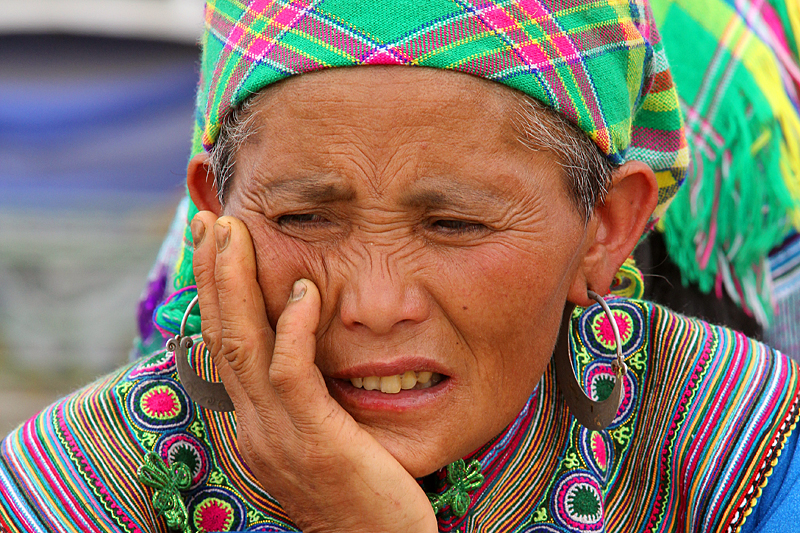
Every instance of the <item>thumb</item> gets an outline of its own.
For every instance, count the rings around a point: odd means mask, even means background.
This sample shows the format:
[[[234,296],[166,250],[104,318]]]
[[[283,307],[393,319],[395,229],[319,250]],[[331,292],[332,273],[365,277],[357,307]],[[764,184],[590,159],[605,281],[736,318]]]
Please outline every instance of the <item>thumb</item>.
[[[316,352],[316,331],[319,324],[321,302],[319,291],[314,283],[306,279],[301,279],[294,283],[288,303],[277,323],[274,350],[269,370],[270,382],[290,416],[301,413],[309,413],[309,400],[319,399],[328,395],[324,380],[319,370],[314,363]]]

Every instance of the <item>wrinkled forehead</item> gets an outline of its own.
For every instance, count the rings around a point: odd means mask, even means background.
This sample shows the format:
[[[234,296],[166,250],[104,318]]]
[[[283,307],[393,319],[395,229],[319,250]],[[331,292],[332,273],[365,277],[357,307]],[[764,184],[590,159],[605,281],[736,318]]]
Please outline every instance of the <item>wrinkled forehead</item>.
[[[474,137],[467,129],[480,128],[485,135],[490,133],[493,140],[515,141],[518,136],[515,119],[519,112],[520,96],[512,89],[461,72],[400,66],[374,66],[325,70],[291,78],[265,88],[253,97],[252,110],[254,127],[271,134],[256,137],[274,138],[290,129],[306,127],[305,121],[345,131],[355,123],[373,124],[377,133],[416,127],[431,127],[467,138]]]
[[[497,181],[504,173],[521,174],[544,168],[562,174],[554,156],[544,145],[538,151],[522,141],[518,125],[520,97],[514,90],[459,72],[399,66],[380,66],[327,70],[295,77],[269,87],[253,97],[242,120],[248,131],[233,134],[248,139],[237,149],[234,166],[236,181],[244,180],[255,188],[264,185],[250,182],[257,177],[284,180],[309,173],[344,176],[353,171],[369,177],[379,190],[382,182],[429,176],[470,178],[479,181]]]

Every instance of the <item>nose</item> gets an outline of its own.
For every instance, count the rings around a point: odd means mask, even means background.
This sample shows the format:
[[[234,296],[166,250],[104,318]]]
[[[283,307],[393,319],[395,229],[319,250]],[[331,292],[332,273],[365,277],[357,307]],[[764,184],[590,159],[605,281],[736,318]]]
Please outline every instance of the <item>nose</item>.
[[[382,251],[377,247],[369,246],[367,252],[358,260],[353,262],[341,294],[340,307],[340,317],[346,328],[352,330],[365,329],[376,335],[386,335],[398,328],[424,322],[430,315],[430,300],[421,284],[408,269],[404,269],[389,251]]]

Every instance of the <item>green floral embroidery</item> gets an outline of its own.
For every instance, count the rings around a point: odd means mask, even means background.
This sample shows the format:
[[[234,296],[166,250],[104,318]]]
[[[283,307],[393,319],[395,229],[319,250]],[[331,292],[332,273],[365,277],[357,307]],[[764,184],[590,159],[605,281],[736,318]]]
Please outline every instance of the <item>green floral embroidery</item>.
[[[224,475],[219,469],[214,469],[210,474],[208,479],[210,484],[214,485],[221,486],[226,484],[226,480]]]
[[[204,429],[203,424],[199,421],[194,421],[189,428],[189,431],[195,436],[202,439],[204,436]]]
[[[634,355],[627,360],[626,361],[627,364],[632,367],[638,372],[642,372],[645,368],[646,364],[645,365],[644,354],[640,351]]]
[[[253,524],[258,523],[267,519],[267,516],[262,513],[258,511],[250,508],[247,512],[248,522],[249,524]]]
[[[146,448],[153,448],[157,439],[157,435],[155,433],[147,432],[142,432],[138,434],[138,438],[139,442]]]
[[[622,426],[610,432],[611,436],[616,442],[623,446],[627,444],[631,437],[631,431],[630,427],[626,426]]]
[[[478,489],[483,483],[484,477],[480,472],[480,463],[474,459],[467,467],[464,460],[460,459],[447,466],[447,481],[451,486],[442,495],[428,493],[427,495],[436,514],[448,506],[456,517],[461,517],[467,512],[470,502],[469,492]]]
[[[563,462],[564,467],[571,469],[577,468],[581,466],[581,462],[580,462],[576,453],[571,450],[567,454]]]
[[[584,351],[575,351],[575,359],[583,366],[587,365],[593,361],[593,357],[588,353]]]
[[[159,455],[151,451],[145,457],[144,463],[137,472],[139,481],[143,484],[156,490],[152,498],[152,503],[159,515],[163,515],[169,528],[179,530],[185,533],[189,533],[188,513],[179,491],[188,489],[192,478],[188,467],[180,462],[175,462],[168,467]]]

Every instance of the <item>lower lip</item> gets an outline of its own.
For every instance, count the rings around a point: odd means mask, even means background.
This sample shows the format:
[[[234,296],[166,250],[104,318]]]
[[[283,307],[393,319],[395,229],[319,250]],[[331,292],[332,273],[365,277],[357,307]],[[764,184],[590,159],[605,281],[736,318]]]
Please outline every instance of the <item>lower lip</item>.
[[[401,412],[429,407],[441,400],[453,387],[452,378],[446,378],[435,385],[425,389],[417,389],[403,390],[394,394],[383,393],[377,390],[367,390],[355,387],[347,380],[335,379],[325,377],[329,391],[336,401],[345,408],[349,407],[375,411]]]

